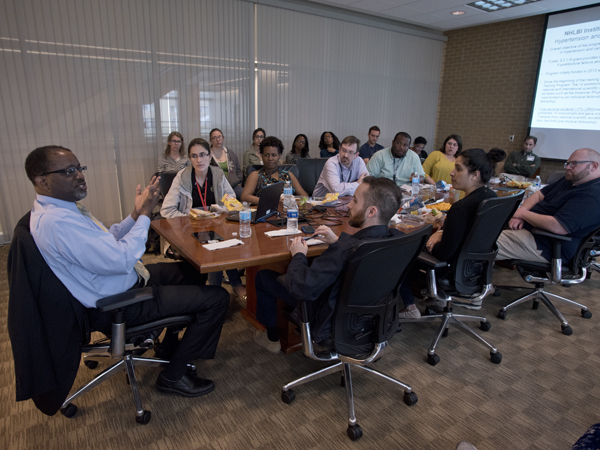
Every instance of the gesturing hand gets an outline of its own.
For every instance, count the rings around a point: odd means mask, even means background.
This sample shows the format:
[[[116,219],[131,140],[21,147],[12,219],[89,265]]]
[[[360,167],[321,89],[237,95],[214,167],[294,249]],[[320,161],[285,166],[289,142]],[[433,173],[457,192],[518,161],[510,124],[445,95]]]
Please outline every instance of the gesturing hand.
[[[132,217],[135,221],[141,215],[151,216],[152,211],[160,199],[160,194],[159,183],[160,177],[153,177],[149,185],[143,190],[139,184],[136,189],[135,205],[134,212],[132,213]]]

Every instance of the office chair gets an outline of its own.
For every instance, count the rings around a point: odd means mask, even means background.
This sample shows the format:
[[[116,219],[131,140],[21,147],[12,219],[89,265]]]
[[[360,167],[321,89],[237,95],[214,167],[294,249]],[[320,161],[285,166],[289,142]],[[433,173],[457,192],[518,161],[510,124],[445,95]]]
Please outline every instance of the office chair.
[[[284,385],[280,396],[285,403],[290,404],[296,399],[293,388],[333,373],[342,372],[342,379],[346,389],[349,419],[347,433],[351,440],[358,440],[362,435],[362,430],[357,422],[354,411],[353,388],[351,376],[351,367],[356,367],[379,376],[400,386],[404,389],[403,401],[410,406],[417,402],[418,398],[410,386],[369,366],[373,362],[380,358],[389,341],[396,331],[398,322],[398,304],[396,295],[402,280],[424,247],[432,229],[430,225],[421,230],[410,234],[381,239],[369,239],[362,242],[354,249],[345,272],[339,297],[333,317],[332,342],[331,349],[324,352],[316,352],[311,338],[311,325],[309,318],[307,302],[299,302],[301,318],[301,336],[304,355],[317,361],[336,363]]]
[[[147,425],[151,418],[151,412],[143,408],[137,385],[135,366],[165,366],[168,360],[140,356],[146,351],[152,348],[155,340],[165,327],[177,328],[186,326],[194,321],[194,315],[184,315],[165,318],[129,328],[124,321],[123,307],[153,298],[152,287],[135,289],[101,299],[97,303],[97,308],[102,312],[112,312],[112,330],[110,338],[85,345],[90,339],[89,321],[86,308],[74,298],[45,262],[29,231],[30,212],[19,221],[15,230],[9,255],[9,302],[8,325],[13,351],[17,384],[17,400],[33,399],[39,409],[52,416],[60,409],[61,413],[69,418],[76,414],[78,408],[71,402],[121,371],[125,371],[132,391],[136,412],[136,422]],[[82,354],[85,366],[92,369],[101,361],[112,360],[116,362],[66,399],[76,376]],[[29,383],[26,387],[21,386],[23,379]]]
[[[482,300],[493,291],[492,277],[494,261],[497,254],[496,240],[518,207],[525,193],[521,190],[513,195],[487,199],[480,204],[471,228],[467,234],[457,256],[451,261],[447,262],[439,260],[427,252],[422,252],[418,259],[418,264],[425,267],[427,282],[427,296],[447,303],[442,313],[438,314],[428,308],[425,315],[417,319],[400,319],[400,323],[415,322],[432,322],[440,319],[441,323],[428,350],[427,361],[430,365],[436,365],[441,359],[435,352],[441,337],[447,336],[450,325],[454,325],[476,340],[489,348],[491,361],[497,365],[502,361],[502,355],[498,350],[464,323],[468,321],[479,321],[481,331],[489,331],[491,325],[484,317],[454,314],[452,307],[453,297],[462,297],[474,301]]]
[[[600,255],[600,233],[598,233],[592,237],[593,243],[592,249],[590,251],[590,259],[588,263],[588,272],[587,276],[589,279],[591,275],[591,271],[595,271],[600,273],[600,264],[596,261],[596,257]]]
[[[325,164],[329,158],[312,158],[304,159],[298,159],[297,164],[299,173],[299,177],[298,179],[301,185],[307,193],[311,196],[322,172]]]
[[[155,176],[160,176],[159,185],[161,193],[163,199],[165,198],[169,191],[173,181],[178,172],[165,172],[159,173],[157,172],[152,175]]]
[[[566,172],[567,171],[555,171],[548,176],[546,180],[546,184],[551,184],[559,180],[565,176]]]
[[[563,271],[563,263],[561,255],[561,242],[571,241],[571,237],[555,234],[535,228],[531,230],[532,234],[542,235],[551,238],[554,244],[553,249],[552,261],[547,263],[519,260],[512,260],[508,263],[516,265],[523,280],[535,286],[529,293],[519,298],[501,309],[498,313],[499,319],[506,319],[507,310],[513,307],[532,299],[533,303],[532,309],[538,309],[540,300],[548,308],[561,323],[562,334],[571,335],[573,330],[564,317],[550,299],[554,300],[581,308],[581,317],[588,319],[592,317],[591,311],[584,305],[549,292],[544,289],[545,284],[559,284],[566,287],[583,282],[587,277],[588,269],[592,261],[592,255],[596,253],[598,242],[593,238],[600,232],[600,228],[593,231],[582,240],[572,261],[567,267],[567,271]],[[504,286],[496,286],[495,296],[499,296],[502,288],[513,289],[528,289],[524,287]]]

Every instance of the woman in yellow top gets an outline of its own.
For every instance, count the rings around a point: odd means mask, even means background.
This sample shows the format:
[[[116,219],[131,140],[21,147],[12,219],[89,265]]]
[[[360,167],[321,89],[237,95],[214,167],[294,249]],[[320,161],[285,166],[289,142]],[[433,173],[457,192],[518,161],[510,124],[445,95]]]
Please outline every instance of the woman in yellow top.
[[[440,151],[434,151],[429,155],[423,164],[423,169],[426,175],[431,177],[436,182],[442,180],[451,185],[450,171],[454,170],[456,157],[459,156],[460,152],[462,149],[462,138],[454,133],[446,138]]]

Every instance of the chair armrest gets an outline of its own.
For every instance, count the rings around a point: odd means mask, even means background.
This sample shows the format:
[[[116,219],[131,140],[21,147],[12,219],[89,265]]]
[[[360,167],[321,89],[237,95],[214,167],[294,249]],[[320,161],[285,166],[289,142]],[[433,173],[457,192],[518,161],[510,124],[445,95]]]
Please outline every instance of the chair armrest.
[[[555,234],[538,228],[533,228],[531,231],[532,234],[543,236],[558,240],[567,241],[571,241],[572,239],[570,236],[562,235]]]
[[[424,264],[432,268],[443,268],[447,266],[447,262],[441,261],[429,253],[425,251],[422,251],[419,256],[418,259],[419,262]]]
[[[98,300],[95,307],[102,312],[108,312],[125,307],[126,306],[144,301],[154,298],[152,287],[144,287],[146,288],[133,289]]]

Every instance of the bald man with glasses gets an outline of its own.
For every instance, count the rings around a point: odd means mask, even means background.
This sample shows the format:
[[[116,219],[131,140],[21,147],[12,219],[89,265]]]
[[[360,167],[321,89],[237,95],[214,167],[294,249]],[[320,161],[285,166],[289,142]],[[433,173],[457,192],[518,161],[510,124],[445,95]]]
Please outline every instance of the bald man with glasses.
[[[499,249],[497,260],[508,259],[520,259],[532,261],[549,262],[552,257],[552,241],[544,236],[533,235],[530,231],[533,227],[561,235],[568,235],[574,239],[562,243],[562,256],[564,264],[570,262],[574,256],[582,238],[600,226],[600,154],[593,149],[583,148],[575,151],[564,165],[566,170],[565,177],[541,189],[526,199],[510,220],[509,224],[510,230],[503,231],[497,242]]]

